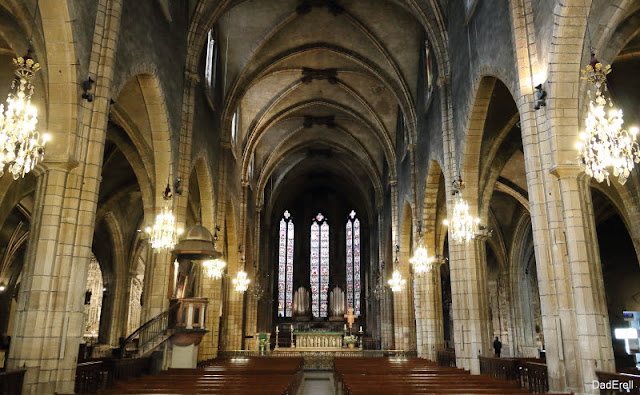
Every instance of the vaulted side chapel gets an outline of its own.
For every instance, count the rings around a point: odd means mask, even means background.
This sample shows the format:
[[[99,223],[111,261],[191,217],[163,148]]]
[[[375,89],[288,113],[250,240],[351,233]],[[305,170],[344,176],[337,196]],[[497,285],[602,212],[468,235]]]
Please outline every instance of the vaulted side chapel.
[[[640,156],[636,138],[640,117],[640,1],[627,0],[0,0],[0,213],[0,392],[29,394],[120,393],[173,393],[205,392],[199,380],[210,373],[223,393],[376,393],[449,393],[456,384],[458,393],[600,393],[599,384],[618,382],[640,388]],[[403,379],[420,366],[425,382]],[[441,374],[455,368],[461,379],[445,380]],[[261,371],[263,385],[246,378]],[[181,369],[182,378],[160,379]]]

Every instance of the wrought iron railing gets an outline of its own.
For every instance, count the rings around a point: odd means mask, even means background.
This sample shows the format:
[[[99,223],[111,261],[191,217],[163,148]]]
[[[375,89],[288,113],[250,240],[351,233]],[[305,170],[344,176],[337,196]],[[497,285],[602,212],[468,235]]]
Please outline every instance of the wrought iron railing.
[[[171,324],[174,324],[170,321],[175,318],[175,314],[178,310],[180,306],[180,303],[176,303],[168,309],[145,323],[125,339],[123,343],[123,354],[124,356],[139,354],[148,351],[147,346],[158,339],[161,335],[165,335]]]
[[[531,393],[546,393],[549,389],[547,367],[545,363],[533,362],[541,360],[528,358],[521,359],[509,358],[505,358],[483,357],[479,356],[480,366],[480,373],[492,376],[500,379],[516,381],[519,383],[520,387],[528,389]]]
[[[521,364],[520,377],[521,386],[528,389],[533,393],[547,393],[549,389],[547,366],[546,364],[530,362],[525,362]]]
[[[506,380],[520,380],[520,367],[518,360],[503,358],[491,358],[479,356],[480,366],[480,373],[493,376],[494,377]]]
[[[439,366],[457,367],[456,366],[456,359],[455,350],[451,349],[446,349],[448,350],[441,350],[437,352],[437,362]]]
[[[26,370],[15,370],[13,371],[0,372],[0,394],[21,394],[23,385],[24,377]]]

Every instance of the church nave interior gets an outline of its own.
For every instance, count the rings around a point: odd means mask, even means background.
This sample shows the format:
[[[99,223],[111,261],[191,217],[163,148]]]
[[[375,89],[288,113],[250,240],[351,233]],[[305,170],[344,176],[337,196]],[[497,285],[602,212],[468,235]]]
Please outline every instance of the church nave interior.
[[[0,80],[9,95],[0,112],[0,343],[0,388],[15,381],[23,394],[86,393],[102,373],[113,386],[111,363],[129,364],[128,374],[182,368],[191,378],[174,379],[196,392],[199,381],[218,380],[241,393],[251,369],[265,372],[265,387],[296,391],[318,371],[344,373],[343,381],[330,379],[332,388],[366,391],[347,359],[372,367],[371,380],[384,380],[384,369],[402,374],[421,368],[435,392],[447,390],[440,381],[448,371],[486,391],[600,393],[595,383],[629,380],[640,387],[640,174],[634,167],[640,159],[635,133],[640,125],[640,2],[632,0],[79,0],[0,0]],[[411,379],[388,382],[401,392]],[[425,382],[415,382],[414,391],[427,391]],[[145,369],[130,367],[144,356]]]

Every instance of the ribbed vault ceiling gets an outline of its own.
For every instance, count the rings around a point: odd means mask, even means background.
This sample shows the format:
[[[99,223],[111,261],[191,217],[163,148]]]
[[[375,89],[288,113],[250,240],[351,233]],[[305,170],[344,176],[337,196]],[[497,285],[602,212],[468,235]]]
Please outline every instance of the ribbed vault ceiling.
[[[340,8],[331,8],[324,2],[307,2],[310,6],[305,11],[297,7],[306,2],[292,0],[248,0],[235,3],[221,15],[215,26],[221,53],[224,59],[225,129],[229,129],[232,116],[239,108],[238,152],[242,153],[244,177],[249,178],[249,162],[254,161],[253,179],[257,182],[259,195],[269,181],[276,188],[285,181],[298,179],[302,171],[324,171],[353,181],[364,196],[377,196],[381,193],[385,171],[394,178],[396,158],[395,152],[396,130],[400,117],[406,120],[415,120],[415,102],[420,52],[424,38],[423,28],[409,11],[393,1],[352,1],[336,2]],[[408,121],[405,135],[411,136],[413,123]],[[287,173],[295,170],[297,177],[287,177]]]

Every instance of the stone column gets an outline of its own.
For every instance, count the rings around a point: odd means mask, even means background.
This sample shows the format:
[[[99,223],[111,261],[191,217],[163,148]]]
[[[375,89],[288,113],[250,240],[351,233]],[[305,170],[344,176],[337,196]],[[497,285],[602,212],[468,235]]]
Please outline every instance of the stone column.
[[[145,278],[145,292],[144,296],[145,302],[142,311],[143,317],[142,322],[146,322],[165,311],[169,308],[169,279],[173,272],[172,270],[173,266],[171,262],[171,254],[167,252],[155,252],[151,251],[146,269]]]
[[[413,315],[411,310],[414,309],[413,304],[412,279],[408,269],[409,262],[397,265],[400,267],[394,266],[394,270],[398,270],[406,281],[404,288],[397,292],[392,292],[393,296],[394,322],[393,326],[395,339],[395,348],[399,350],[410,350],[415,349],[415,339],[414,324],[410,319]]]
[[[220,319],[220,315],[222,300],[222,279],[211,279],[204,277],[202,281],[202,296],[208,299],[209,302],[206,311],[205,327],[210,331],[204,337],[199,347],[198,360],[203,361],[216,358],[218,354]]]
[[[607,308],[592,207],[589,178],[583,174],[578,166],[557,166],[552,172],[558,179],[558,204],[561,208],[562,216],[557,223],[553,224],[550,230],[558,249],[554,257],[550,274],[555,280],[555,294],[541,297],[543,304],[552,303],[552,298],[558,302],[558,311],[555,317],[545,317],[547,321],[554,318],[555,336],[548,336],[547,327],[543,325],[547,350],[552,351],[548,357],[557,362],[554,369],[550,371],[550,382],[555,387],[578,392],[595,393],[591,384],[596,378],[595,370],[615,371]]]
[[[262,207],[258,205],[255,209],[254,240],[254,251],[253,258],[256,263],[254,277],[257,281],[261,281],[260,286],[263,291],[268,288],[268,284],[265,284],[263,279],[260,275],[260,269],[259,260],[261,215]],[[258,319],[258,306],[261,300],[257,299],[251,292],[247,296],[245,332],[248,336],[250,334],[255,335],[258,331],[257,323]],[[251,347],[249,344],[245,344],[245,349],[249,349]],[[258,284],[249,284],[254,286],[258,286]]]
[[[420,276],[418,284],[422,287],[421,309],[420,320],[416,311],[416,325],[422,326],[422,334],[421,343],[418,344],[418,352],[420,357],[435,361],[437,356],[437,351],[444,348],[442,297],[440,279],[439,265],[436,262],[436,267],[431,271]]]
[[[451,243],[451,272],[452,312],[454,323],[454,332],[457,366],[469,370],[474,374],[480,373],[478,356],[489,356],[492,343],[489,336],[491,323],[489,313],[486,266],[486,252],[485,248],[486,238],[482,236],[478,236],[466,244]]]
[[[224,350],[240,350],[242,346],[243,330],[242,326],[243,316],[243,304],[245,292],[236,291],[231,278],[229,278],[228,287],[226,287],[227,293],[226,297],[224,335]],[[233,279],[236,273],[233,273]]]
[[[11,348],[7,365],[9,370],[27,367],[23,394],[72,393],[74,387],[75,369],[84,318],[83,299],[91,251],[93,211],[76,211],[80,202],[78,189],[82,180],[64,168],[58,167],[48,169],[38,177],[32,224],[14,323]],[[75,195],[77,199],[72,199],[69,195]],[[97,187],[97,179],[92,186]]]
[[[114,54],[117,43],[121,2],[117,0],[99,2],[89,72],[97,83],[93,103],[81,102],[72,114],[62,111],[48,120],[47,129],[55,131],[54,140],[48,146],[47,159],[37,180],[34,209],[13,330],[12,345],[7,365],[8,369],[27,369],[24,381],[23,394],[73,393],[79,344],[82,336],[84,317],[84,295],[91,253],[107,123]],[[80,119],[78,130],[60,130],[68,118],[76,116]],[[51,87],[64,89],[77,87],[58,85],[51,81]],[[69,146],[75,149],[71,154]]]
[[[416,348],[418,357],[425,358],[423,354],[423,346],[425,342],[424,336],[425,324],[423,316],[426,311],[424,296],[425,280],[425,273],[418,275],[414,273],[413,280],[413,295],[416,338]]]

